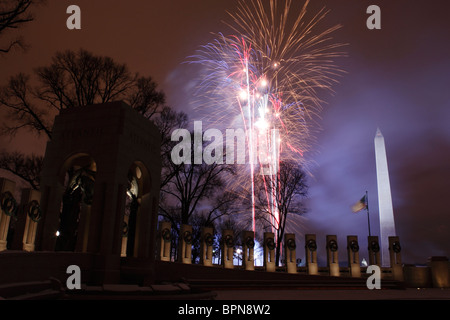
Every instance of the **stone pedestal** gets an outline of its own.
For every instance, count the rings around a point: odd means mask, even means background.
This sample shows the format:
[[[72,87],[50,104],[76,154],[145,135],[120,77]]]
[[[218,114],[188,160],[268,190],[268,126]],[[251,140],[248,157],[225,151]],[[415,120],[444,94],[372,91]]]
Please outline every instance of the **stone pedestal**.
[[[412,264],[408,264],[403,267],[405,281],[406,287],[419,288],[428,288],[432,287],[431,272],[431,268],[428,266],[417,266]]]
[[[162,221],[159,225],[158,236],[158,241],[159,255],[158,253],[159,260],[164,261],[171,261],[171,223],[166,221]]]
[[[1,203],[0,212],[0,251],[7,250],[7,239],[10,223],[11,217],[17,211],[18,205],[14,197],[15,187],[15,182],[5,178],[0,178],[0,199]]]
[[[428,259],[428,264],[431,269],[431,278],[432,286],[436,288],[450,288],[450,279],[449,274],[450,270],[449,259],[444,256],[435,256]]]
[[[403,281],[404,277],[403,276],[403,267],[401,257],[401,247],[400,243],[399,238],[398,236],[392,236],[388,238],[389,242],[390,267],[392,271],[393,277],[396,280]]]
[[[332,276],[340,276],[339,262],[338,255],[338,249],[337,236],[335,235],[327,235],[326,238],[327,262],[327,266],[329,270],[329,275]]]
[[[285,234],[284,248],[286,265],[286,271],[289,273],[297,273],[296,251],[296,249],[295,234]]]
[[[204,265],[205,266],[212,266],[213,264],[213,242],[214,244],[213,228],[208,227],[204,227],[202,230],[201,236],[200,251],[200,263]]]
[[[231,230],[223,230],[222,233],[222,238],[221,242],[222,246],[222,263],[223,267],[229,269],[233,269],[234,267],[233,261],[234,253],[234,240],[233,231]]]
[[[348,265],[351,277],[361,277],[361,268],[359,260],[359,247],[358,240],[357,236],[347,236],[347,245]]]
[[[273,272],[276,270],[275,259],[275,252],[276,244],[274,238],[274,233],[270,232],[265,232],[264,235],[264,267],[265,271],[269,272]]]
[[[369,265],[376,265],[381,266],[381,262],[380,247],[379,243],[378,236],[369,236],[368,239],[368,247],[369,261]]]
[[[193,239],[192,230],[192,226],[182,224],[184,225],[181,226],[180,233],[178,243],[178,261],[182,263],[189,264],[193,263],[192,262],[192,245]]]
[[[313,275],[318,275],[317,251],[316,235],[314,234],[306,234],[305,237],[305,250],[306,262],[307,270],[308,274]]]
[[[254,270],[254,244],[255,246],[254,237],[254,232],[252,231],[244,231],[242,234],[242,241],[243,259],[243,263],[245,270]]]

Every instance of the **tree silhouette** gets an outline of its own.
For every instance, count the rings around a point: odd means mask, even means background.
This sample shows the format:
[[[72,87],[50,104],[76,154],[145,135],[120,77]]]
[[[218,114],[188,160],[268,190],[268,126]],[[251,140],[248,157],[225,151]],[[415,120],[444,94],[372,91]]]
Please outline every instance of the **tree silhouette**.
[[[32,154],[33,155],[25,155],[18,152],[9,153],[3,152],[0,155],[0,168],[1,168],[19,177],[28,183],[34,189],[38,191],[40,184],[39,174],[41,170],[43,162],[43,157]]]
[[[167,136],[174,126],[186,124],[187,116],[181,112],[177,112],[165,105],[165,96],[163,92],[157,89],[157,84],[149,77],[143,77],[136,73],[130,72],[125,64],[118,63],[109,57],[95,55],[85,50],[81,49],[77,51],[66,51],[56,53],[50,65],[36,68],[33,74],[36,79],[32,79],[30,75],[20,73],[11,77],[6,84],[0,88],[0,105],[6,112],[1,134],[13,136],[20,130],[27,130],[35,134],[51,139],[54,116],[62,110],[86,105],[123,100],[147,118],[153,120],[164,136],[163,144],[168,142]],[[26,176],[15,170],[10,160],[16,157],[19,161],[17,153],[13,155],[3,152],[0,156],[0,168],[10,171],[26,181],[34,188],[38,188],[38,184],[34,183],[38,178],[39,169],[28,170]],[[28,156],[21,155],[22,160]],[[163,150],[168,150],[164,145]]]
[[[276,248],[276,264],[278,265],[281,254],[281,245],[286,229],[287,222],[291,215],[301,215],[305,213],[306,209],[302,202],[307,195],[308,187],[306,183],[306,174],[294,161],[281,161],[276,179],[270,179],[266,176],[258,174],[255,175],[255,180],[256,198],[255,205],[256,217],[262,224],[271,228],[275,229],[277,239]],[[273,194],[275,195],[274,200],[275,207],[278,209],[278,214],[274,213],[268,203],[268,197]]]
[[[3,37],[5,33],[9,30],[17,29],[22,25],[28,22],[33,21],[34,18],[30,11],[32,4],[45,2],[44,1],[34,0],[2,0],[0,3],[0,36]],[[9,41],[9,44],[0,46],[0,53],[8,53],[13,47],[18,46],[24,49],[25,45],[23,41],[20,37],[13,40]]]

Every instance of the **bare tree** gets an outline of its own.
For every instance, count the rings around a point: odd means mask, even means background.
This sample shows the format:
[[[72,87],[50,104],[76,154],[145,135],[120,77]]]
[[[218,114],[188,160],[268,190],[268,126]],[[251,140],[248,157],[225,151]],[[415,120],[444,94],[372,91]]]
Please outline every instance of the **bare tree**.
[[[291,161],[280,162],[279,170],[276,179],[268,179],[268,177],[260,174],[255,175],[256,199],[255,204],[255,208],[258,220],[262,221],[264,225],[269,226],[276,230],[276,235],[278,240],[276,244],[276,264],[278,265],[281,254],[281,243],[286,230],[286,224],[291,215],[301,215],[305,213],[306,209],[301,201],[307,196],[308,187],[306,183],[306,174],[295,162]],[[270,203],[273,198],[273,203],[278,212],[274,212]]]
[[[43,156],[38,156],[33,154],[28,156],[17,152],[11,153],[2,152],[0,155],[0,168],[9,172],[13,174],[27,182],[33,189],[38,190],[40,185],[39,176],[42,167],[43,161]]]
[[[13,136],[21,129],[26,129],[39,135],[43,133],[49,138],[51,138],[51,129],[52,123],[49,117],[49,110],[36,102],[35,95],[30,85],[30,76],[21,73],[10,78],[6,86],[0,88],[0,105],[6,112],[5,122],[3,124],[2,134],[7,134]]]
[[[109,57],[95,55],[85,50],[81,49],[76,52],[68,50],[64,52],[59,52],[54,56],[50,65],[46,67],[38,67],[35,72],[41,85],[35,90],[35,96],[46,103],[58,111],[62,109],[70,108],[125,99],[132,89],[137,87],[141,88],[140,81],[138,75],[130,72],[125,64],[117,63]]]
[[[168,170],[172,176],[161,189],[161,210],[164,217],[173,222],[178,220],[171,215],[175,213],[181,217],[179,220],[182,224],[188,224],[193,215],[202,215],[207,223],[212,224],[217,217],[230,212],[230,204],[237,198],[233,193],[224,191],[226,184],[226,175],[235,175],[235,170],[233,166],[214,163],[209,165],[204,162],[200,164],[194,164],[194,154],[192,151],[191,156],[191,164],[182,163],[176,165],[170,158],[170,153],[167,160]],[[192,150],[194,150],[194,139],[191,139]]]
[[[30,11],[32,5],[36,3],[41,3],[44,1],[34,0],[2,0],[0,3],[0,36],[4,36],[5,33],[9,30],[13,30],[17,29],[22,25],[28,22],[33,21],[34,17]],[[0,47],[0,53],[8,53],[13,47],[17,46],[22,48],[26,47],[23,41],[20,37],[10,41],[6,46]]]
[[[204,214],[209,222],[213,222],[217,216],[223,214],[223,209],[229,204],[231,196],[223,195],[224,180],[223,182],[223,174],[230,173],[232,169],[230,166],[214,164],[210,165],[204,164],[184,164],[176,165],[171,162],[173,177],[161,190],[163,194],[162,215],[171,221],[175,222],[175,218],[168,213],[171,212],[177,212],[181,217],[181,224],[189,224],[191,217],[199,212],[199,207],[207,201],[209,205],[207,212]],[[177,210],[164,210],[165,205],[171,207],[170,203],[174,203],[173,206],[176,206]]]
[[[162,140],[161,143],[161,153],[162,167],[160,187],[164,188],[169,181],[175,176],[180,168],[179,166],[173,166],[171,160],[171,151],[174,144],[171,140],[171,134],[174,129],[187,127],[188,117],[184,112],[174,110],[171,108],[166,106],[155,116],[153,116],[153,121],[160,131]]]
[[[0,87],[0,107],[6,111],[1,133],[12,136],[20,130],[26,129],[33,133],[45,136],[51,140],[54,116],[62,110],[87,105],[121,100],[125,101],[147,118],[152,120],[159,128],[163,137],[163,152],[168,153],[168,136],[173,128],[186,125],[187,117],[184,113],[175,111],[165,105],[165,94],[157,88],[157,84],[149,77],[138,76],[139,74],[130,72],[125,64],[118,63],[109,57],[95,55],[85,50],[81,49],[77,51],[68,51],[56,53],[50,65],[37,68],[33,71],[37,81],[32,81],[31,76],[21,73],[11,77],[5,86]],[[14,155],[3,154],[4,161],[0,162],[0,168],[10,171],[11,166],[7,160],[11,159]],[[162,180],[165,184],[174,175],[168,171]],[[38,179],[37,176],[27,178],[29,182]],[[33,86],[32,82],[37,84]]]

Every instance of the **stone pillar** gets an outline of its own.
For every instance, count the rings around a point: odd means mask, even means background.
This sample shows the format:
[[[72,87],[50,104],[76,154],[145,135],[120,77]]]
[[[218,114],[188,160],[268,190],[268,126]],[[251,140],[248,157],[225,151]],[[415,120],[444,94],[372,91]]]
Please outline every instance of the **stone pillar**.
[[[40,204],[44,214],[42,221],[38,226],[38,233],[36,241],[36,246],[37,250],[46,251],[54,251],[57,238],[56,233],[59,228],[59,218],[61,207],[61,202],[64,191],[64,187],[57,183],[50,185],[44,185],[43,182],[44,178],[41,178],[41,200]]]
[[[212,266],[213,264],[212,260],[213,258],[213,245],[214,241],[213,232],[213,228],[209,227],[203,227],[202,230],[201,235],[200,254],[201,252],[200,259],[200,263],[204,265],[205,266]]]
[[[164,261],[171,261],[171,251],[170,253],[171,245],[171,223],[166,221],[161,221],[159,225],[158,236],[158,241],[159,255],[158,253],[159,260]]]
[[[264,267],[265,271],[272,272],[276,271],[275,258],[275,251],[276,245],[274,239],[274,233],[270,232],[265,232],[264,235]]]
[[[122,230],[122,234],[121,251],[121,257],[126,257],[127,255],[128,233],[129,235],[129,215],[124,215]]]
[[[18,208],[17,202],[14,197],[15,187],[15,182],[5,178],[0,178],[0,234],[0,251],[7,250],[7,239],[10,223],[11,216],[14,215]]]
[[[233,231],[231,230],[223,230],[222,235],[222,263],[223,267],[229,269],[233,269],[234,267],[233,261],[234,255],[234,242]]]
[[[450,279],[449,275],[450,271],[449,259],[445,256],[434,256],[429,258],[428,263],[431,269],[431,278],[432,286],[436,288],[450,288]]]
[[[156,221],[152,221],[157,215],[156,209],[154,206],[158,204],[149,192],[141,197],[141,203],[138,211],[137,230],[137,256],[140,258],[149,258],[152,254],[152,261],[155,257],[154,254],[156,247],[155,243],[156,237]]]
[[[307,270],[308,274],[313,275],[318,275],[317,251],[316,235],[314,234],[306,234],[305,237],[305,250],[306,262]]]
[[[76,246],[75,251],[80,252],[87,252],[88,239],[89,233],[90,222],[91,210],[91,205],[82,202],[81,204],[80,213],[80,218],[78,228],[78,233]]]
[[[404,277],[403,276],[403,268],[401,258],[401,248],[398,236],[390,236],[392,237],[388,237],[389,241],[390,266],[392,271],[393,277],[396,280],[403,281]]]
[[[339,262],[338,257],[338,249],[337,236],[335,235],[327,235],[326,238],[327,262],[327,266],[329,270],[329,275],[332,276],[340,276]]]
[[[358,240],[357,236],[353,235],[354,236],[350,235],[351,236],[347,236],[347,245],[348,261],[348,265],[351,277],[361,277],[361,269],[359,259],[359,247]]]
[[[254,237],[254,232],[252,231],[244,231],[242,234],[242,241],[243,259],[243,263],[246,271],[247,270],[254,270],[254,244],[255,246]]]
[[[368,239],[368,243],[369,261],[369,265],[376,265],[381,266],[380,246],[379,245],[378,236],[369,236]]]
[[[178,249],[178,261],[182,263],[189,264],[193,263],[192,262],[192,243],[193,239],[192,230],[192,226],[182,224],[178,241],[179,246]]]
[[[297,273],[296,251],[296,249],[295,234],[285,234],[284,248],[286,265],[286,269],[288,273]]]
[[[35,251],[35,242],[38,223],[41,219],[43,214],[40,205],[41,192],[28,188],[22,190],[21,201],[20,207],[22,212],[18,216],[18,221],[17,219],[13,243],[13,250]]]

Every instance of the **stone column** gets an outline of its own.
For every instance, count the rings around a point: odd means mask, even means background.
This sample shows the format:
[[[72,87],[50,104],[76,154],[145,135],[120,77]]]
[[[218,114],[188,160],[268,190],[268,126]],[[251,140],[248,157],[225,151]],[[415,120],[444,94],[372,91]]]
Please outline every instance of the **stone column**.
[[[396,280],[403,281],[404,277],[403,276],[403,268],[401,258],[401,248],[398,236],[390,236],[392,237],[388,237],[389,243],[389,244],[390,266],[392,271],[393,277]]]
[[[318,275],[317,251],[316,235],[314,234],[306,234],[305,237],[305,250],[306,262],[307,270],[308,274],[313,275]]]
[[[264,235],[264,267],[265,271],[270,272],[274,272],[276,268],[275,261],[275,251],[276,245],[274,239],[274,233],[270,232],[265,232]]]
[[[0,251],[7,250],[7,237],[9,229],[10,221],[12,215],[14,214],[18,207],[17,203],[14,197],[15,187],[15,182],[5,178],[0,178],[0,199],[1,203],[0,214]]]
[[[380,246],[379,245],[378,236],[369,236],[368,239],[368,243],[369,261],[369,265],[376,265],[381,266]]]
[[[288,273],[297,273],[296,253],[296,249],[295,234],[285,234],[284,248],[286,265],[286,269]]]
[[[40,202],[41,194],[39,191],[28,188],[22,190],[21,201],[20,206],[21,210],[16,223],[16,228],[13,241],[13,250],[35,251],[35,245],[36,233],[39,220],[42,218],[42,210],[40,207]]]
[[[87,252],[87,248],[89,231],[90,223],[91,209],[91,205],[82,202],[81,205],[79,225],[78,226],[78,233],[76,246],[75,251],[80,252]]]
[[[233,261],[234,253],[234,242],[233,231],[231,230],[223,230],[222,233],[222,263],[223,267],[229,269],[233,269],[234,267]]]
[[[158,253],[159,260],[164,261],[171,261],[170,251],[171,247],[171,223],[166,221],[161,221],[159,225],[158,236],[158,241],[159,255]]]
[[[332,276],[340,276],[339,262],[338,257],[338,249],[337,236],[335,235],[327,235],[326,237],[327,261],[327,266],[329,270],[329,275]]]
[[[243,259],[243,263],[246,271],[247,270],[254,270],[254,244],[255,246],[254,239],[254,232],[252,231],[244,231],[242,234],[242,241]]]
[[[353,236],[349,235],[351,236],[347,236],[347,247],[348,259],[348,263],[350,274],[353,277],[361,277],[361,269],[359,259],[359,247],[358,240],[357,236],[353,235]]]
[[[202,230],[201,235],[200,254],[201,252],[200,259],[200,263],[204,265],[205,266],[211,266],[213,265],[212,261],[213,255],[213,245],[214,241],[213,232],[213,228],[209,227],[203,227]]]
[[[44,251],[54,251],[57,237],[56,234],[59,228],[59,218],[63,193],[64,193],[64,187],[56,182],[53,185],[49,184],[41,184],[41,192],[42,192],[40,204],[43,212],[43,217],[42,222],[38,225],[38,229],[36,243],[36,249]]]
[[[192,262],[192,243],[193,239],[192,230],[192,226],[182,224],[180,231],[180,235],[178,241],[179,245],[178,250],[178,261],[185,264],[191,264]]]
[[[142,258],[149,258],[150,260],[154,260],[155,245],[154,240],[156,237],[155,233],[156,231],[156,225],[154,230],[152,227],[152,220],[155,214],[157,214],[153,209],[153,205],[154,201],[151,194],[147,193],[141,197],[141,204],[138,210],[138,222],[137,227],[139,231],[137,235],[137,257]]]

